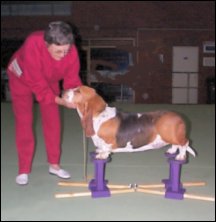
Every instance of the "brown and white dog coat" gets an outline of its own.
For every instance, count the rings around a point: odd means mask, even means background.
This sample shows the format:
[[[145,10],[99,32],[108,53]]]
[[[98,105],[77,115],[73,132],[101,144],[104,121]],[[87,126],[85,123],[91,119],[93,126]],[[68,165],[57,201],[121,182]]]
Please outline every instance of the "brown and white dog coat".
[[[189,141],[186,136],[186,127],[185,123],[180,115],[174,112],[168,111],[159,111],[139,113],[128,113],[120,112],[114,107],[109,107],[102,98],[102,97],[98,95],[94,89],[87,86],[81,86],[72,90],[68,90],[65,97],[67,101],[75,104],[84,130],[87,137],[91,137],[95,146],[97,147],[96,152],[97,153],[96,158],[104,159],[108,157],[110,153],[121,152],[134,152],[143,151],[151,149],[159,149],[169,144],[172,146],[166,151],[169,153],[176,153],[179,149],[179,152],[175,159],[182,160],[186,158],[186,151],[190,152],[191,154],[195,156],[195,152],[189,146]]]

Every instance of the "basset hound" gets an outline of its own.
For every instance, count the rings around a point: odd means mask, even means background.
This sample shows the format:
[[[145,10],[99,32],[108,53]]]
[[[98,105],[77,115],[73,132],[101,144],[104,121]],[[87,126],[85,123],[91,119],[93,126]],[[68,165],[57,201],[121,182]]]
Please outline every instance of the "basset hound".
[[[178,152],[176,156],[176,160],[184,160],[186,157],[186,150],[195,157],[195,153],[189,145],[189,141],[186,135],[186,129],[185,122],[179,114],[169,111],[159,111],[139,113],[132,113],[120,112],[114,107],[109,107],[100,95],[98,95],[94,89],[84,85],[74,89],[67,90],[64,97],[66,101],[72,103],[76,108],[81,120],[82,126],[87,137],[91,137],[96,148],[96,158],[101,159],[106,159],[110,153],[121,152],[132,152],[143,151],[151,149],[159,149],[169,144],[172,146],[166,151],[172,154]]]

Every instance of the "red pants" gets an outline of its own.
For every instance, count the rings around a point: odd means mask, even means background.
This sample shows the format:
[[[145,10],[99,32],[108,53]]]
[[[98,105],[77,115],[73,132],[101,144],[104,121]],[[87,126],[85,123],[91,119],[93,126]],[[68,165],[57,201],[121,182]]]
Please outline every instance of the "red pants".
[[[18,154],[19,174],[24,173],[30,173],[31,169],[35,145],[33,129],[33,95],[31,89],[22,82],[16,77],[12,75],[14,74],[9,74],[9,85],[11,93],[13,109],[15,117],[16,144]],[[46,104],[40,103],[40,109],[42,122],[43,132],[45,140],[46,149],[47,155],[47,159],[48,163],[53,164],[59,164],[60,156],[60,129],[61,127],[60,122],[60,118],[59,109],[58,105],[54,103],[50,104]]]

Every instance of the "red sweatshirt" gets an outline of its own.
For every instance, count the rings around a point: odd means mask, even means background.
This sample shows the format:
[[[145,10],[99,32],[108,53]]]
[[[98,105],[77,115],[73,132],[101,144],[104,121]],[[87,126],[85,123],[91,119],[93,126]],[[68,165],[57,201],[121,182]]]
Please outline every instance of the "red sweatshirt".
[[[29,86],[32,90],[36,97],[38,102],[51,103],[55,103],[55,98],[59,93],[59,89],[58,85],[59,80],[63,80],[63,88],[65,89],[74,88],[82,84],[79,75],[80,66],[78,54],[75,45],[72,46],[68,54],[60,61],[53,59],[47,49],[46,43],[43,38],[44,32],[42,31],[31,33],[26,40],[19,50],[15,52],[8,66],[8,70],[14,74],[25,84]]]

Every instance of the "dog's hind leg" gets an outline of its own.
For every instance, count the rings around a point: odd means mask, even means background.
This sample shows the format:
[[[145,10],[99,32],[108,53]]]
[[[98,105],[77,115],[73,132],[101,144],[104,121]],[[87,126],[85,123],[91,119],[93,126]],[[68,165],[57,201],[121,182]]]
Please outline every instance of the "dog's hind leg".
[[[185,145],[181,146],[179,146],[179,153],[176,157],[177,160],[182,160],[186,158],[186,152],[188,152],[194,156],[195,158],[196,154],[193,149],[189,146],[189,141],[187,141],[187,143]]]
[[[173,154],[177,152],[178,149],[179,151],[179,152],[175,158],[177,160],[182,160],[186,159],[186,153],[187,151],[195,157],[196,155],[192,148],[189,146],[189,142],[190,141],[186,142],[186,144],[182,146],[183,145],[172,145],[171,148],[170,147],[167,151],[167,153]]]

